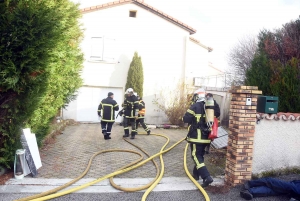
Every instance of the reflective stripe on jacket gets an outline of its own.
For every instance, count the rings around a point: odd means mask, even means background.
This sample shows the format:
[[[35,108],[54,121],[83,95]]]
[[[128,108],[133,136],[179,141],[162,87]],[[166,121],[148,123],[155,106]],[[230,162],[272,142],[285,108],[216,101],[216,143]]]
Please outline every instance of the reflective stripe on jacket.
[[[98,107],[98,112],[102,112],[101,113],[102,118],[101,121],[110,122],[114,122],[115,120],[115,111],[117,111],[119,110],[119,106],[118,106],[117,102],[110,97],[106,97],[108,98],[102,100]]]
[[[125,98],[127,99],[125,99],[123,104],[124,112],[124,116],[128,118],[133,118],[138,115],[138,111],[139,111],[138,107],[139,101],[138,101],[136,96],[134,95],[130,96]]]
[[[188,128],[188,135],[186,140],[190,143],[201,144],[211,143],[211,140],[207,138],[210,131],[209,128],[206,123],[205,120],[204,102],[197,102],[191,106],[187,111],[184,116],[183,119],[184,122],[190,124]]]

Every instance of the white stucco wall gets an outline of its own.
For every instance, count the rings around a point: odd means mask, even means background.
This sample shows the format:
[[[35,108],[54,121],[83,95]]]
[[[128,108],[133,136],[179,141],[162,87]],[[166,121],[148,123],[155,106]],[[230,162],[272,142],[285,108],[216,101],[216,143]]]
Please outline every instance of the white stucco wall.
[[[184,76],[185,40],[189,36],[189,32],[136,5],[132,4],[127,4],[119,6],[89,13],[83,14],[82,22],[84,29],[84,39],[81,46],[85,56],[84,68],[82,74],[85,85],[93,86],[114,87],[124,87],[126,83],[129,66],[135,51],[141,56],[144,70],[144,96],[143,98],[146,103],[147,109],[146,121],[149,123],[158,123],[165,120],[162,114],[155,111],[156,107],[152,103],[155,96],[165,87],[169,87],[175,85],[174,80],[178,80]],[[116,63],[93,62],[90,58],[91,50],[91,37],[98,37],[103,36],[116,39],[115,52],[116,58]],[[129,17],[129,10],[137,10],[137,17],[133,18]]]
[[[111,87],[124,88],[126,83],[129,66],[135,51],[141,56],[144,70],[144,92],[143,99],[146,104],[146,122],[152,124],[160,124],[168,121],[162,112],[158,112],[157,107],[151,102],[164,90],[176,89],[178,80],[184,80],[187,72],[187,64],[193,68],[191,75],[194,76],[196,71],[200,71],[195,68],[197,62],[199,66],[208,65],[208,50],[193,43],[189,39],[190,33],[176,25],[134,4],[126,4],[114,7],[83,14],[81,22],[84,30],[84,38],[81,45],[85,60],[82,75],[85,86],[93,86],[106,88]],[[101,37],[114,38],[116,41],[113,51],[116,59],[112,62],[95,61],[91,56],[93,42],[91,37]],[[136,18],[129,17],[129,11],[137,11]],[[69,118],[73,114],[66,114]],[[74,112],[74,107],[69,109]]]
[[[256,174],[266,171],[275,170],[281,168],[300,166],[300,153],[299,149],[300,145],[300,122],[288,120],[288,121],[279,120],[279,121],[263,119],[260,123],[256,125],[255,131],[253,157],[253,173]]]
[[[209,64],[208,59],[208,51],[206,48],[202,47],[194,42],[188,39],[187,42],[187,51],[186,70],[186,77],[199,77],[208,76],[210,72],[210,70],[208,64]]]

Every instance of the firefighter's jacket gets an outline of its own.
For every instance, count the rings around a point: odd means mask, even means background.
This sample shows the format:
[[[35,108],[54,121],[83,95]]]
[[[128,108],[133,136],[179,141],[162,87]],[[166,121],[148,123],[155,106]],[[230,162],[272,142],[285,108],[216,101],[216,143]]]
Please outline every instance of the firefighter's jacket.
[[[202,100],[201,102],[197,102],[190,107],[185,114],[183,118],[184,122],[189,124],[188,130],[188,134],[186,139],[189,143],[200,144],[207,144],[211,142],[211,140],[207,138],[211,130],[210,129],[206,122],[205,117],[205,112],[204,103]],[[217,113],[216,110],[216,106],[214,109],[214,115],[215,117]],[[220,114],[220,112],[219,112],[217,118]]]
[[[145,104],[143,100],[140,100],[139,102],[138,109],[139,107],[138,118],[140,119],[145,117],[145,112],[146,112],[145,108]]]
[[[111,98],[112,97],[107,97],[107,98],[102,100],[98,107],[98,115],[102,114],[101,115],[102,117],[101,121],[110,122],[114,122],[115,120],[115,111],[117,111],[119,110],[119,106],[116,101]]]
[[[124,103],[122,105],[124,109],[124,117],[129,118],[136,118],[134,117],[138,116],[139,108],[138,109],[139,101],[138,102],[137,97],[134,95],[132,95],[130,96],[125,98]]]

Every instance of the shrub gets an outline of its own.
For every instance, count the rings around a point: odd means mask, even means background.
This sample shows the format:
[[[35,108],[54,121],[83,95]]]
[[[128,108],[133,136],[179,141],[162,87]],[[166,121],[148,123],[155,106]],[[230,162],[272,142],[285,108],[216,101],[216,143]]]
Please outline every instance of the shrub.
[[[191,90],[186,89],[186,85],[182,82],[179,81],[176,88],[172,89],[165,89],[161,90],[160,95],[159,97],[154,99],[153,102],[160,110],[164,112],[171,124],[182,126],[184,125],[184,121],[183,123],[182,118],[183,117],[187,110],[191,105],[190,95],[193,91]]]

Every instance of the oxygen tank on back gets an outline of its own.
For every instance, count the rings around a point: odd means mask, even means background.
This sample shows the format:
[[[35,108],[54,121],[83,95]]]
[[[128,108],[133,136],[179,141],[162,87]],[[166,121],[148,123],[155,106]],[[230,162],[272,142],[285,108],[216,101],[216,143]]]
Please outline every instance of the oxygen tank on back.
[[[206,123],[210,123],[208,124],[212,125],[214,121],[214,99],[211,97],[207,97],[206,101],[205,102],[205,107],[206,119]]]

